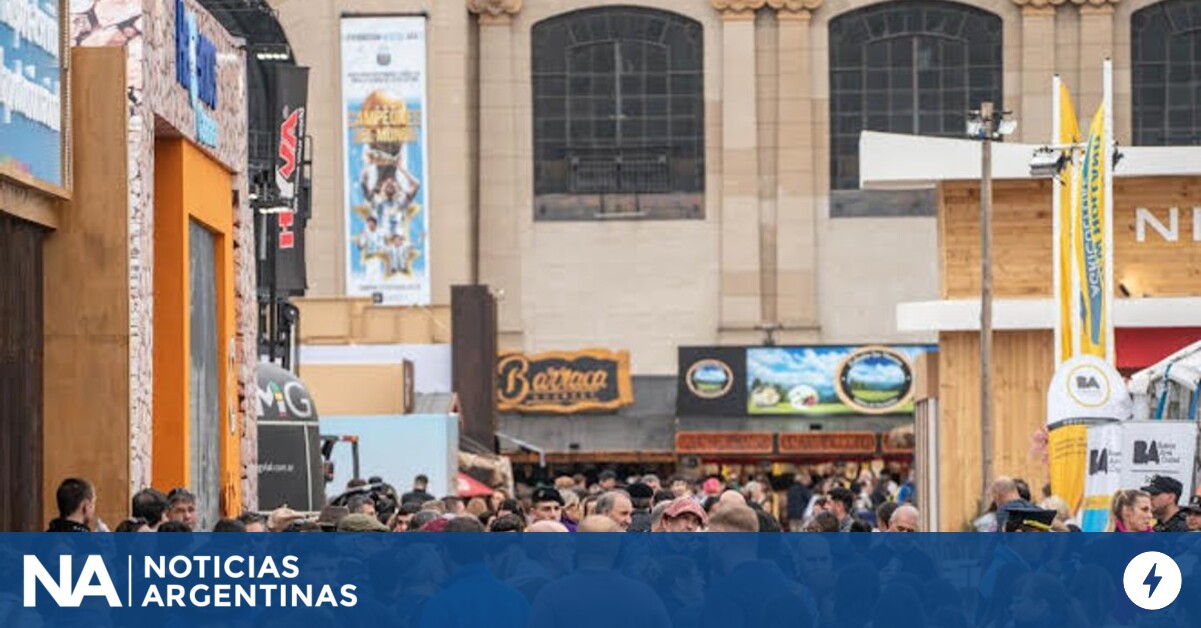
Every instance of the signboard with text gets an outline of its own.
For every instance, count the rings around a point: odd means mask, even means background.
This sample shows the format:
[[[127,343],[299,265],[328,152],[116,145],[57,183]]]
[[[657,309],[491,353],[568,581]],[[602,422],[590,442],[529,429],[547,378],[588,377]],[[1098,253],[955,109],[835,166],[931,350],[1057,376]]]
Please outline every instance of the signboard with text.
[[[498,410],[508,412],[553,413],[563,414],[616,409],[631,405],[634,401],[628,351],[587,350],[578,352],[529,355],[518,353],[501,354],[497,369],[498,387]]]
[[[39,184],[59,192],[68,185],[65,156],[65,119],[62,22],[58,0],[6,0],[0,3],[0,174],[27,184]]]

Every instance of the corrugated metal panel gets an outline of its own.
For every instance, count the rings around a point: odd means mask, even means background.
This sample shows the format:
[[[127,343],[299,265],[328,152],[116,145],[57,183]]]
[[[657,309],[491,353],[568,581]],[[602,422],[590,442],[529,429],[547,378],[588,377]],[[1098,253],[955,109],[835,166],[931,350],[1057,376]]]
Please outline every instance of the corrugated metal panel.
[[[213,234],[194,221],[189,224],[190,284],[190,344],[191,364],[190,375],[191,485],[197,497],[198,530],[209,530],[219,517],[220,499],[220,445],[221,435],[219,358],[217,324],[216,263],[216,243]]]

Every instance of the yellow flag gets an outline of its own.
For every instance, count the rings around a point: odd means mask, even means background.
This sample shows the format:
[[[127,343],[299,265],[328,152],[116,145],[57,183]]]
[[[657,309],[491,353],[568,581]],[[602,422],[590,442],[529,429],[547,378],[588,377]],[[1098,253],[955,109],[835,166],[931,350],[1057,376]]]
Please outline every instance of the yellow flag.
[[[1079,196],[1074,185],[1073,166],[1070,160],[1061,175],[1066,184],[1059,186],[1058,247],[1058,257],[1055,268],[1058,275],[1058,292],[1056,296],[1059,313],[1060,345],[1058,349],[1058,364],[1073,357],[1072,292],[1072,227],[1078,213]],[[1061,145],[1075,145],[1081,141],[1079,126],[1068,88],[1063,83],[1059,83],[1059,136],[1056,142]]]
[[[1079,177],[1079,214],[1075,217],[1074,234],[1080,305],[1078,324],[1081,354],[1092,355],[1106,359],[1108,355],[1108,299],[1106,295],[1109,290],[1106,267],[1107,261],[1105,184],[1108,140],[1105,136],[1103,105],[1098,108],[1091,126]]]

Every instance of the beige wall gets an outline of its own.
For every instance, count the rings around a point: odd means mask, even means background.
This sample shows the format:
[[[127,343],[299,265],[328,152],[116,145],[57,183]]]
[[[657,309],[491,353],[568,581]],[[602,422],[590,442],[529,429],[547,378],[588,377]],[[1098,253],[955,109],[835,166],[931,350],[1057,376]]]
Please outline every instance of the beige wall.
[[[765,321],[784,325],[783,342],[873,342],[934,341],[934,337],[895,332],[895,304],[938,297],[937,240],[935,218],[829,218],[827,26],[834,16],[875,2],[853,0],[273,0],[301,63],[313,67],[309,130],[316,139],[314,219],[310,224],[308,258],[312,297],[336,297],[344,294],[343,167],[339,120],[338,16],[343,13],[427,11],[430,15],[431,237],[435,305],[448,303],[449,285],[478,278],[503,293],[499,305],[502,347],[538,351],[598,346],[630,349],[636,374],[674,374],[678,344],[759,342],[764,335],[754,328]],[[537,21],[577,8],[632,4],[674,11],[701,22],[704,30],[707,178],[704,220],[581,222],[533,221],[530,30]],[[1074,3],[1034,0],[970,0],[1004,19],[1004,106],[1016,110],[1022,141],[1037,141],[1050,133],[1050,73],[1059,71],[1072,86],[1083,118],[1099,95],[1101,54],[1114,53],[1117,102],[1130,96],[1127,45],[1129,14],[1147,0],[1080,8]],[[479,248],[473,251],[471,220],[475,210],[482,212]],[[1118,107],[1118,138],[1128,135],[1129,107]]]

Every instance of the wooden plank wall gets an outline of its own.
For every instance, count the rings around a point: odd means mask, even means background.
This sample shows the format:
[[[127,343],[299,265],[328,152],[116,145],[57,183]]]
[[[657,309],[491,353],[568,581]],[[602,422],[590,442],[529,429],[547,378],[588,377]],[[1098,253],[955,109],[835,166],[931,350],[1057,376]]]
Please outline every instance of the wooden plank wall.
[[[42,482],[43,401],[42,369],[43,365],[43,246],[46,229],[0,211],[0,531],[35,531],[40,529],[43,499]]]
[[[1118,178],[1115,182],[1114,268],[1115,286],[1124,282],[1135,296],[1193,296],[1201,294],[1201,242],[1194,240],[1192,207],[1201,205],[1201,178],[1158,177],[1130,179]],[[1047,297],[1051,295],[1052,222],[1050,181],[1005,181],[994,183],[994,291],[997,298]],[[978,298],[980,273],[979,185],[971,182],[947,182],[941,189],[939,219],[943,298]],[[1169,208],[1178,207],[1178,241],[1166,242],[1154,230],[1146,229],[1144,243],[1137,242],[1135,217],[1138,206],[1149,210],[1166,226],[1169,222]]]
[[[939,396],[940,531],[956,531],[977,516],[981,492],[981,454],[979,341],[976,332],[940,333],[939,372]],[[1049,477],[1045,462],[1033,454],[1034,437],[1044,425],[1046,391],[1053,371],[1053,337],[1051,331],[997,332],[994,337],[993,381],[993,474],[1024,478],[1036,494]]]
[[[130,504],[130,423],[128,231],[129,220],[126,135],[125,52],[122,48],[74,48],[72,80],[74,118],[80,122],[75,132],[73,201],[65,205],[59,229],[46,239],[46,407],[46,441],[43,493],[52,497],[59,481],[68,476],[83,476],[94,483],[97,493],[100,518],[113,527],[128,515]],[[53,499],[48,499],[44,516],[52,516]]]

